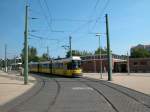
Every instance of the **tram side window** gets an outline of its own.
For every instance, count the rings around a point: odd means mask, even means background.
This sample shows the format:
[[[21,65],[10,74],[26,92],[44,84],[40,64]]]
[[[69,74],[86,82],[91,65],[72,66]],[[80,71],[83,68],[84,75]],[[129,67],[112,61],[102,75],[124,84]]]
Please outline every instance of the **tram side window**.
[[[69,62],[67,64],[67,69],[72,69],[72,64],[73,63]]]
[[[58,70],[59,66],[59,63],[56,63],[56,67]]]
[[[52,63],[52,68],[55,68],[55,63]]]
[[[59,68],[63,68],[63,63],[59,63]]]
[[[49,64],[43,64],[44,69],[45,68],[49,68]]]
[[[57,63],[55,63],[55,68],[59,68],[57,66]]]
[[[63,69],[66,70],[67,70],[67,63],[63,63]]]
[[[50,62],[49,67],[50,68],[52,68],[52,64]]]

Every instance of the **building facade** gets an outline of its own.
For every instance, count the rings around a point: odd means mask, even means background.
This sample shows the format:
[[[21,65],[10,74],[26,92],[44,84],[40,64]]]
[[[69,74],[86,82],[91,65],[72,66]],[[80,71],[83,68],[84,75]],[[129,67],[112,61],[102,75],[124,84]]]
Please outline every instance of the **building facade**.
[[[96,73],[100,72],[101,68],[101,64],[102,66],[102,72],[107,72],[108,70],[108,61],[107,54],[102,54],[101,56],[99,55],[93,55],[85,56],[81,57],[82,61],[82,66],[83,72],[91,72]],[[114,72],[126,72],[126,56],[121,55],[120,57],[120,55],[112,54],[112,68]]]
[[[150,58],[130,58],[130,62],[129,60],[130,66],[130,72],[137,73],[135,72],[139,72],[146,73],[144,72],[150,73]]]

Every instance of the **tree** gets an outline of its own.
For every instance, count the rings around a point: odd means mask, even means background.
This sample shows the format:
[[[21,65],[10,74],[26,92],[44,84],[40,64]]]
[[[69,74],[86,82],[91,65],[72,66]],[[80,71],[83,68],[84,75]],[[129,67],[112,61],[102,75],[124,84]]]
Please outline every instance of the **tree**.
[[[40,61],[47,61],[48,59],[49,58],[47,53],[43,53],[42,57],[41,57]]]
[[[0,67],[5,67],[5,60],[1,59],[0,60]]]
[[[35,62],[39,61],[39,57],[37,55],[37,49],[33,47],[28,47],[28,62],[32,62],[30,61]],[[22,49],[21,57],[23,61],[24,64],[24,49]]]
[[[131,53],[131,58],[145,58],[150,57],[150,52],[145,49],[141,48],[138,48],[134,49]]]
[[[72,56],[81,56],[92,55],[92,53],[84,50],[85,51],[73,50],[72,51]],[[66,54],[66,57],[70,57],[70,52],[69,50]]]
[[[29,58],[29,62],[34,61],[32,62],[37,62],[39,59],[37,55],[37,51],[36,48],[32,47],[30,48],[29,46],[29,55],[28,53]]]
[[[100,50],[101,50],[101,54],[107,54],[107,48],[102,49],[104,48],[97,48],[97,51],[96,49],[95,54],[100,54]]]

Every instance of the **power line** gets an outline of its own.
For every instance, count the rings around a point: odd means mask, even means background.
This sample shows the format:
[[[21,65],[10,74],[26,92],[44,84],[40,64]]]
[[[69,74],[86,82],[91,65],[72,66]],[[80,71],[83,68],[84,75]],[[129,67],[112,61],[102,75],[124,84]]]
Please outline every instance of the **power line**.
[[[97,0],[95,4],[94,9],[96,9],[98,5],[100,0]]]
[[[89,18],[91,18],[93,14],[93,11],[94,13],[96,9],[100,1],[101,0],[97,0],[95,3],[95,4],[92,11],[91,12]],[[89,30],[90,23],[88,26],[88,32]]]
[[[49,28],[51,32],[55,32],[59,33],[57,32],[64,33],[64,31],[54,30],[53,29],[51,25],[51,21],[50,23],[49,20],[45,12],[44,11],[44,7],[43,9],[42,4],[40,0],[38,0],[38,2],[40,6],[44,17]]]
[[[87,25],[92,22],[94,21],[90,20],[89,21],[81,25],[72,32],[71,33],[71,34],[75,33],[79,30]]]
[[[46,21],[48,26],[50,29],[51,32],[52,30],[52,28],[50,23],[49,22],[48,18],[45,13],[44,10],[44,8],[42,6],[41,0],[38,0],[38,2],[42,11],[44,17]]]
[[[110,0],[107,0],[104,6],[99,15],[100,15],[96,20],[92,28],[93,29],[96,25],[99,19],[100,19],[108,5]]]
[[[89,17],[91,18],[91,17],[93,13],[96,9],[100,1],[101,0],[97,0],[95,3],[95,4],[91,12]]]
[[[103,8],[100,13],[100,16],[96,18],[96,20],[94,26],[91,28],[93,29],[98,21],[101,17],[107,7],[109,3],[109,0],[107,0]],[[79,30],[84,27],[88,24],[93,22],[95,20],[90,20],[80,26],[71,33],[73,33],[77,32]],[[94,7],[94,11],[96,6],[97,8],[96,4],[99,3],[99,0],[97,0],[95,6]]]
[[[53,24],[51,24],[52,22],[53,21],[62,21],[75,22],[86,22],[80,26],[72,32],[70,33],[74,33],[79,30],[83,27],[92,22],[94,22],[94,20],[90,19],[91,20],[87,20],[75,19],[53,19],[52,17],[52,13],[51,15],[50,9],[48,5],[46,0],[44,0],[44,2],[46,6],[50,19],[51,17],[51,23],[49,23],[49,21],[46,15],[45,14],[45,13],[43,13],[45,18],[47,21],[49,28],[50,26],[51,32],[58,32],[65,33],[63,32],[68,32],[70,31],[65,31],[53,30],[51,25]],[[99,3],[100,0],[97,0],[94,6],[93,12],[94,11]],[[41,8],[43,11],[44,12],[44,9],[43,8],[40,0],[38,0]]]
[[[111,0],[107,0],[101,12],[100,11],[100,16],[96,19],[100,19],[107,7],[110,1]]]
[[[52,15],[49,7],[46,0],[44,0],[44,2],[46,6],[48,12],[49,18],[50,16],[50,21],[51,27],[52,29]]]
[[[84,24],[83,24],[78,27],[73,31],[71,31],[71,34],[76,32],[80,30],[82,28],[86,26],[90,23],[95,22],[94,26],[93,26],[94,28],[98,20],[101,16],[103,13],[103,12],[106,8],[109,2],[109,0],[107,0],[107,1],[104,7],[103,6],[103,10],[100,12],[100,16],[97,18],[95,19],[97,20],[93,19],[85,20],[75,19],[71,19],[63,18],[65,19],[61,18],[63,19],[58,19],[52,18],[52,15],[49,7],[46,0],[44,0],[45,5],[50,18],[50,22],[48,18],[48,17],[45,12],[41,2],[41,0],[38,0],[39,3],[42,10],[43,15],[47,23],[48,27],[49,27],[51,32],[58,32],[65,33],[63,32],[68,32],[70,31],[65,31],[53,30],[52,25],[52,21],[61,21],[76,22],[84,22]],[[97,0],[94,6],[94,10],[93,8],[94,11],[97,7],[100,1],[101,0]]]
[[[48,38],[44,37],[31,34],[29,34],[30,36],[36,38],[46,40],[50,40],[57,41],[58,43],[61,42],[57,39]]]
[[[75,19],[63,18],[53,18],[52,21],[59,21],[72,22],[86,22],[90,20],[82,19]],[[93,21],[94,21],[94,20],[93,19]]]

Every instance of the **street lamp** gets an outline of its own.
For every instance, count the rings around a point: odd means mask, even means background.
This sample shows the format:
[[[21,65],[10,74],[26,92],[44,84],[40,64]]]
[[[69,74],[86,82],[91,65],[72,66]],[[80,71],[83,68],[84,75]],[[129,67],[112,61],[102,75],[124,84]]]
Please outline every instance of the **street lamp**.
[[[100,36],[101,36],[98,32],[96,35],[99,39],[99,47],[100,53],[99,51],[100,59],[100,77],[102,80],[102,62],[101,53],[100,40]]]

